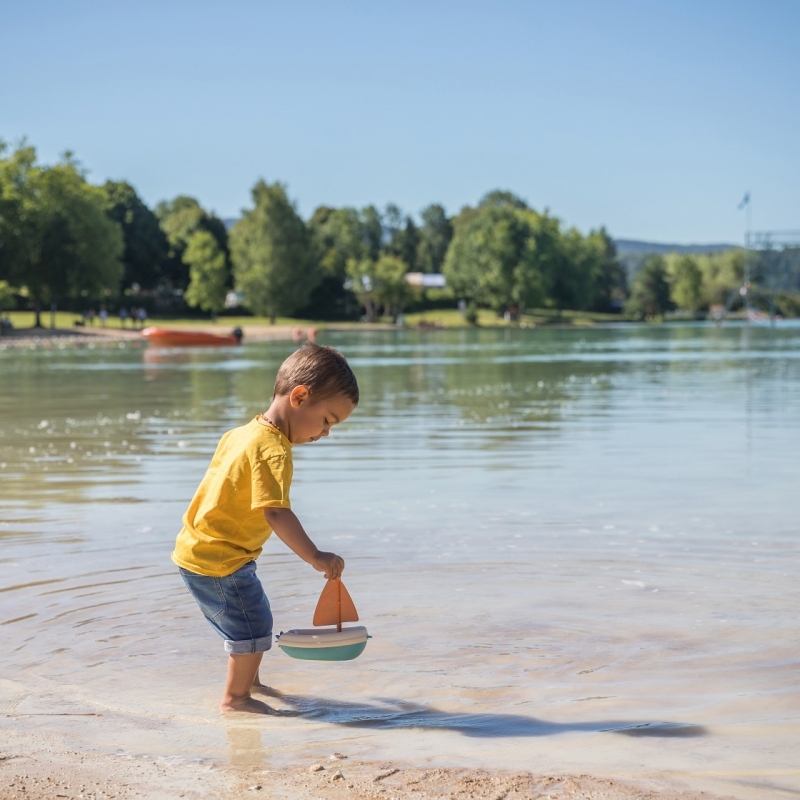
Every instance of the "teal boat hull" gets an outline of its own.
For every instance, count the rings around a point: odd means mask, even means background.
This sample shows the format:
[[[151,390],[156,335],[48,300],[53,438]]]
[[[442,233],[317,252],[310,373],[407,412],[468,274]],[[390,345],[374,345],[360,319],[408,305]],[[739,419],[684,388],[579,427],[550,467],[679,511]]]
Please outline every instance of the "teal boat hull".
[[[359,643],[326,647],[298,647],[287,645],[283,645],[278,642],[278,646],[289,656],[296,659],[322,661],[344,661],[356,659],[365,649],[367,641]]]

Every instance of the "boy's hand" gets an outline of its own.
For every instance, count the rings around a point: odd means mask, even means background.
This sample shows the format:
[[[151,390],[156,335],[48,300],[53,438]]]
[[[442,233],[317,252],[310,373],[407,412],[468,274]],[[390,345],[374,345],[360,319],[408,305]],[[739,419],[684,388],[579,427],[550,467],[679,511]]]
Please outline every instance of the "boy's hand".
[[[308,536],[294,513],[290,509],[269,507],[264,510],[265,519],[279,538],[299,556],[317,570],[324,573],[326,578],[333,579],[339,578],[344,568],[344,560],[339,556],[333,553],[319,551]]]
[[[320,551],[310,563],[317,570],[324,573],[325,577],[329,579],[336,579],[340,577],[343,571],[345,564],[344,560],[339,556],[333,553]]]

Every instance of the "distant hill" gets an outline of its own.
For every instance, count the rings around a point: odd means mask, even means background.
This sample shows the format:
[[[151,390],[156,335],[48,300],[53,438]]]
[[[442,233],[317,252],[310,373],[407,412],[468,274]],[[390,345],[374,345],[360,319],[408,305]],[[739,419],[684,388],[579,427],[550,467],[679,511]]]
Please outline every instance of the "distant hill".
[[[654,254],[679,253],[684,254],[706,254],[724,251],[742,246],[731,244],[695,244],[685,245],[649,242],[637,240],[615,239],[614,243],[617,250],[618,259],[624,268],[630,282],[641,267],[648,256]]]
[[[691,254],[714,253],[742,246],[735,244],[695,244],[685,245],[660,243],[623,239],[614,239],[618,255],[626,255],[630,254],[641,255],[674,253]]]

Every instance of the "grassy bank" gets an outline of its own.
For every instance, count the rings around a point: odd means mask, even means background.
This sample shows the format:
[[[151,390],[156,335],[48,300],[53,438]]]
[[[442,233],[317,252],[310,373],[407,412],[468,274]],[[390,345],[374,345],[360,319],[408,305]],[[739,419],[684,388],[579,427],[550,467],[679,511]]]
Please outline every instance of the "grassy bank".
[[[478,313],[478,327],[500,327],[535,326],[560,324],[564,325],[587,326],[604,323],[623,321],[628,319],[619,314],[586,312],[580,311],[558,311],[550,309],[536,309],[523,315],[519,322],[510,323],[493,311],[481,308]],[[468,326],[458,309],[443,309],[409,314],[405,315],[406,326],[414,327],[425,324],[448,328]]]
[[[485,328],[526,326],[559,325],[587,326],[624,320],[622,315],[574,311],[558,311],[547,309],[538,309],[524,315],[519,322],[510,323],[491,310],[481,309],[478,316],[478,325]],[[189,328],[193,327],[218,328],[220,332],[226,332],[235,327],[250,328],[271,327],[269,319],[264,317],[243,316],[239,317],[225,316],[214,322],[206,318],[149,318],[145,324],[166,327]],[[424,326],[447,328],[459,328],[470,327],[457,309],[443,309],[414,313],[405,315],[405,326],[413,328]],[[345,330],[363,330],[367,326],[360,322],[335,322],[279,317],[273,327],[292,327]],[[74,324],[82,318],[73,312],[58,311],[55,315],[55,328],[62,330],[101,330],[100,322],[96,319],[94,325],[84,328]],[[18,311],[7,314],[16,330],[32,329],[35,317],[31,311]],[[105,328],[115,330],[123,329],[133,330],[130,320],[122,327],[119,316],[109,316]],[[49,311],[40,316],[45,329],[51,327],[51,315]],[[393,326],[390,318],[384,318],[375,323],[376,327]]]
[[[148,318],[145,326],[174,327],[204,327],[213,326],[218,327],[221,333],[226,332],[235,327],[270,326],[270,321],[266,318],[248,316],[246,317],[223,317],[214,322],[207,318]],[[83,330],[82,326],[75,326],[75,322],[83,320],[80,315],[70,312],[57,311],[55,315],[55,328]],[[7,314],[15,328],[24,329],[32,328],[35,320],[35,314],[29,311],[19,312],[20,311]],[[277,327],[323,327],[325,323],[317,321],[279,317],[276,322]],[[129,319],[124,327],[118,316],[109,316],[106,322],[105,328],[118,330],[122,328],[130,330],[134,329]],[[42,325],[46,328],[51,328],[51,315],[49,311],[41,315]],[[90,330],[101,330],[99,320],[95,319],[94,325],[85,327]],[[352,327],[358,327],[358,323],[352,323]]]

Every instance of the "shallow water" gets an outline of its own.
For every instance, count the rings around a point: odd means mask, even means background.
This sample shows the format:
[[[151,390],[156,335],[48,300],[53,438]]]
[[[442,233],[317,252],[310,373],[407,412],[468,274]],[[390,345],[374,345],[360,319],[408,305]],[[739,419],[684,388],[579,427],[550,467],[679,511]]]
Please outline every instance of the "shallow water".
[[[298,712],[297,718],[222,719],[214,712],[226,665],[220,642],[192,603],[168,558],[181,517],[221,433],[266,408],[276,367],[293,347],[285,342],[262,343],[221,350],[149,350],[134,344],[0,351],[0,707],[7,724],[62,733],[68,743],[139,757],[271,766],[340,750],[353,757],[607,775],[666,776],[741,798],[800,794],[800,716],[798,614],[797,454],[800,450],[800,326],[783,323],[775,329],[694,325],[591,329],[330,335],[325,340],[347,353],[363,387],[361,407],[327,441],[296,449],[293,506],[317,543],[346,557],[346,583],[373,638],[363,656],[348,664],[296,663],[276,649],[266,657],[262,677],[282,694],[275,705]],[[322,581],[277,540],[268,542],[258,568],[272,603],[278,630],[308,625]]]

